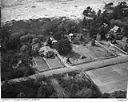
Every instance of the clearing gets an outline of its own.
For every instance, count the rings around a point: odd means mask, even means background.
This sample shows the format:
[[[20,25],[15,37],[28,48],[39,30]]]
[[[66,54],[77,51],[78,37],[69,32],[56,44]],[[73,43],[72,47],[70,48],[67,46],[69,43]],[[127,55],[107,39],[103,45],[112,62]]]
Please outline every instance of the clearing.
[[[100,69],[90,70],[92,71],[86,71],[86,72],[94,82],[100,89],[103,92],[110,93],[114,91],[121,90],[125,90],[126,92],[127,88],[128,74],[128,62],[124,62],[126,63],[122,63],[110,66],[104,67]]]
[[[49,67],[45,61],[41,56],[37,56],[39,57],[35,57],[33,58],[34,66],[38,71],[44,71],[49,70]]]
[[[50,69],[62,68],[65,67],[63,63],[62,65],[62,63],[58,57],[56,56],[53,58],[44,58],[47,63],[48,64]]]
[[[88,46],[77,45],[73,44],[73,51],[67,56],[65,57],[69,57],[71,64],[72,65],[83,63],[86,63],[91,62],[97,60],[99,60],[107,58],[115,57],[115,55],[113,55],[113,54],[109,52],[105,49],[102,47],[97,45],[95,46],[86,45]],[[80,58],[83,56],[84,56],[84,58]]]
[[[45,71],[53,69],[61,68],[66,67],[64,65],[56,55],[54,58],[44,58],[40,56],[37,57],[34,57],[33,60],[34,66],[37,70],[41,72],[41,71]]]

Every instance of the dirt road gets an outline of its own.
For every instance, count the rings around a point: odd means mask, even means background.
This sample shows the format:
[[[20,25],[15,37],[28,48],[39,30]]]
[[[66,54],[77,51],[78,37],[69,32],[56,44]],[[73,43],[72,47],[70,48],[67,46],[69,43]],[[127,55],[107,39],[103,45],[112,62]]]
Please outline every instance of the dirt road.
[[[79,65],[75,66],[71,68],[69,67],[68,69],[67,67],[54,70],[51,70],[47,71],[32,75],[28,77],[24,78],[20,78],[12,79],[7,82],[11,83],[15,83],[24,81],[29,80],[35,80],[43,78],[42,76],[47,76],[45,77],[52,76],[54,74],[59,74],[75,71],[80,71],[84,70],[82,71],[87,71],[95,69],[103,68],[107,66],[110,66],[122,63],[124,63],[128,62],[128,57],[127,55],[125,56],[121,56],[113,58],[100,61],[93,62]],[[2,85],[4,83],[3,81]]]

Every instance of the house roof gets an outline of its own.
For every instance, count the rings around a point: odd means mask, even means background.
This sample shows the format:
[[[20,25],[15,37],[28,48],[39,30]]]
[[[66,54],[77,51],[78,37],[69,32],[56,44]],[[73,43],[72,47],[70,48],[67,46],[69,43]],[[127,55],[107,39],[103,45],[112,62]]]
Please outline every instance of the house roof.
[[[120,28],[118,26],[115,26],[110,30],[115,32]]]
[[[48,51],[53,51],[53,49],[52,49],[48,46],[44,46],[40,48],[39,52],[44,52],[45,55]]]

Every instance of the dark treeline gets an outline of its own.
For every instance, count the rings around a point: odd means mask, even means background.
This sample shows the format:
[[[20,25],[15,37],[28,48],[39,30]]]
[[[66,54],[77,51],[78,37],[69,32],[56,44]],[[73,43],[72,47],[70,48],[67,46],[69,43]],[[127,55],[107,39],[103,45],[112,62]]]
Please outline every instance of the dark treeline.
[[[111,28],[115,25],[119,26],[120,28],[122,25],[124,30],[123,31],[126,35],[128,32],[126,29],[128,28],[128,23],[127,21],[125,22],[122,20],[127,19],[128,15],[128,7],[126,3],[127,2],[122,2],[118,4],[117,6],[113,6],[113,3],[106,4],[103,13],[100,9],[97,13],[97,14],[89,7],[88,7],[84,10],[83,15],[85,16],[83,20],[83,27],[87,29],[89,32],[91,37],[95,36],[97,33],[101,34],[102,39],[105,39],[105,36]],[[89,20],[86,17],[86,16],[90,16],[93,18]],[[120,23],[117,22],[116,24],[116,21],[114,25],[114,22],[116,20],[120,21]],[[89,15],[87,14],[89,13],[91,12],[91,14]]]
[[[81,72],[69,72],[71,73],[67,73],[59,75],[55,75],[45,78],[47,77],[43,76],[42,80],[29,80],[24,82],[18,83],[11,83],[5,82],[5,83],[1,88],[1,97],[4,98],[125,98],[126,96],[126,91],[117,91],[110,93],[106,93],[102,94],[99,89],[88,77],[85,73]]]

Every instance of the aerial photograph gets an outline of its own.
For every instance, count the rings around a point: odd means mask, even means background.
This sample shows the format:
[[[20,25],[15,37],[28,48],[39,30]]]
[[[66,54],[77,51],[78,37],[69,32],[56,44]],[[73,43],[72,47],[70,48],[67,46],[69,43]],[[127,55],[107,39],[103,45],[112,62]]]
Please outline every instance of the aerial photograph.
[[[1,21],[0,38],[0,46],[1,86],[1,99],[14,98],[29,98],[54,99],[59,98],[74,99],[78,98],[85,99],[107,99],[127,99],[128,85],[128,0],[0,0],[1,1],[0,5],[1,13],[0,17]]]

